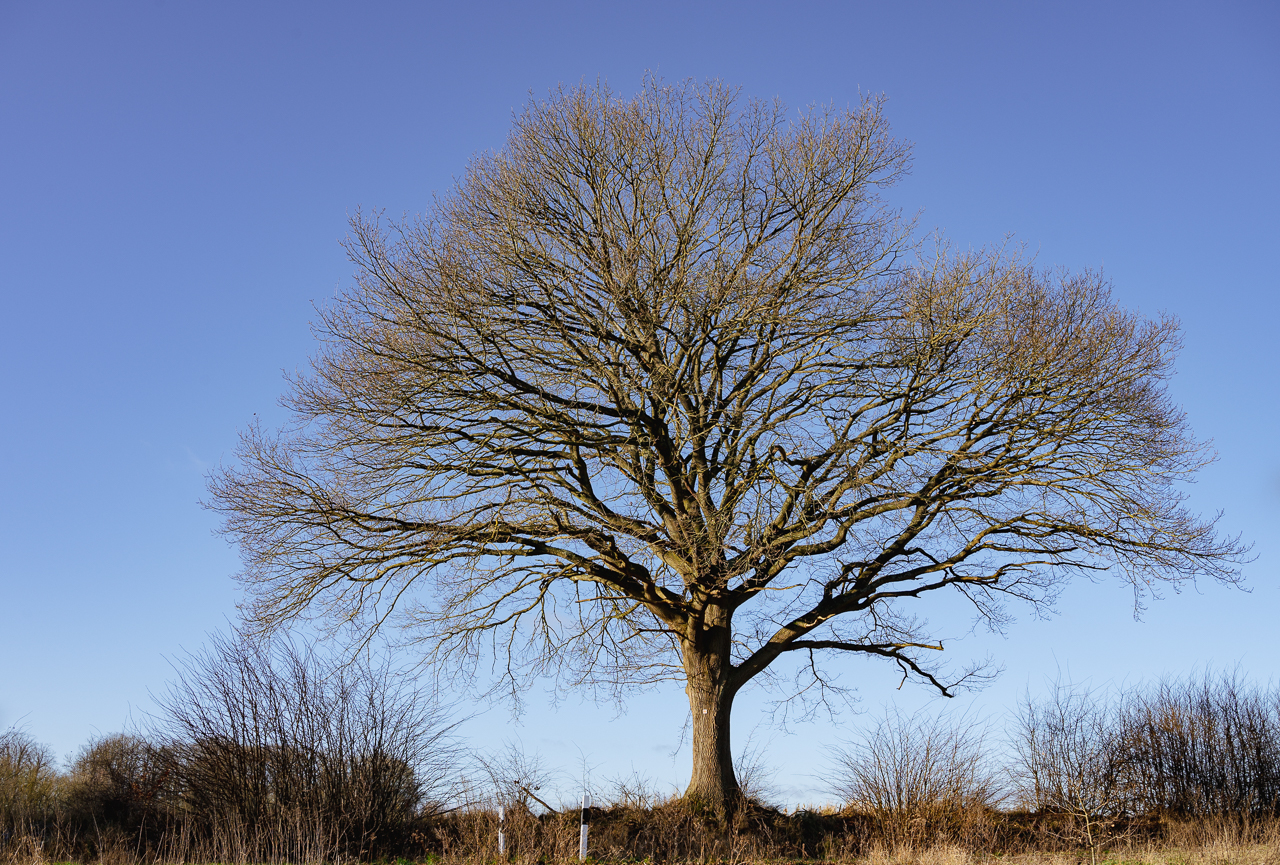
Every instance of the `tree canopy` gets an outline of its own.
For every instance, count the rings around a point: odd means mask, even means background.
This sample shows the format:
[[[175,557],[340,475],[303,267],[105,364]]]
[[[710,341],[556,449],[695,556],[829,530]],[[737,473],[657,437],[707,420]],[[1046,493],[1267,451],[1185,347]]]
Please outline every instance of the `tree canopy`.
[[[822,657],[881,656],[946,691],[952,683],[927,658],[941,648],[910,611],[913,598],[949,590],[990,621],[1002,622],[1008,598],[1043,606],[1072,574],[1111,571],[1131,583],[1140,602],[1155,585],[1206,576],[1234,582],[1243,549],[1186,508],[1180,486],[1212,458],[1165,392],[1180,334],[1173,316],[1144,317],[1120,308],[1101,274],[1041,270],[1008,250],[921,252],[912,229],[879,195],[908,169],[909,149],[891,136],[878,98],[846,110],[816,107],[791,115],[778,103],[744,99],[721,82],[668,84],[650,79],[633,99],[600,87],[564,88],[526,106],[502,151],[478,157],[423,216],[395,224],[357,216],[347,248],[358,269],[354,284],[320,312],[320,349],[308,374],[294,378],[285,402],[296,421],[278,433],[250,427],[235,465],[211,478],[212,499],[244,553],[247,618],[268,629],[305,616],[375,628],[390,620],[410,627],[429,657],[468,676],[487,658],[513,689],[534,673],[568,674],[567,682],[623,686],[673,677],[686,683],[693,720],[694,769],[689,793],[726,808],[737,792],[728,745],[732,697],[781,657],[800,652],[808,685],[827,686]]]

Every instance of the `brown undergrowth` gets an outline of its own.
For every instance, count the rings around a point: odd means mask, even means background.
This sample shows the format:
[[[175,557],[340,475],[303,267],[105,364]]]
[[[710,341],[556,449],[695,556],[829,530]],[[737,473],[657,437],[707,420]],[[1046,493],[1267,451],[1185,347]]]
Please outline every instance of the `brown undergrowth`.
[[[887,821],[846,809],[799,810],[791,813],[748,803],[727,828],[675,798],[644,808],[623,805],[588,809],[590,857],[594,862],[857,863],[868,865],[944,865],[948,863],[1110,863],[1280,863],[1280,821],[1223,818],[1192,820],[1150,818],[1110,822],[1095,837],[1099,842],[1094,848],[1082,843],[1084,834],[1068,815],[981,811],[919,814],[913,820]],[[496,812],[477,810],[448,815],[432,824],[417,858],[445,863],[490,863],[502,860],[526,865],[577,861],[579,812],[535,816],[527,811],[507,814],[505,856],[498,857]]]
[[[588,809],[590,861],[598,863],[847,863],[851,865],[967,865],[981,863],[1014,863],[1018,865],[1267,865],[1280,862],[1280,821],[1221,818],[1195,820],[1149,819],[1110,824],[1100,844],[1091,848],[1072,840],[1070,821],[1061,816],[992,812],[985,815],[926,815],[913,824],[891,825],[868,815],[830,809],[783,812],[753,804],[746,805],[728,828],[674,798],[645,807],[622,805]],[[119,833],[90,839],[57,834],[56,827],[31,827],[34,831],[4,839],[0,863],[7,865],[43,865],[72,861],[95,865],[156,865],[160,863],[338,863],[355,861],[319,830],[304,838],[303,827],[282,827],[250,835],[228,827],[212,837],[194,837],[175,826],[144,845]],[[497,849],[498,812],[477,807],[424,821],[401,856],[380,861],[402,865],[425,862],[434,865],[548,865],[577,862],[580,812],[534,814],[522,809],[506,812],[504,856]]]

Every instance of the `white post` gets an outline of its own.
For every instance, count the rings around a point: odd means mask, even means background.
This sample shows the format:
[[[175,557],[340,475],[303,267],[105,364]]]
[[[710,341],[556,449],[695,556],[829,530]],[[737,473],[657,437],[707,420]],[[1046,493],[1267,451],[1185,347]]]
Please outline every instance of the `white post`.
[[[589,805],[589,798],[588,793],[584,790],[582,801],[582,809],[580,819],[580,830],[579,861],[587,859],[588,841],[588,824],[586,818],[585,810]]]
[[[503,805],[498,805],[498,854],[502,857],[505,853],[505,838],[504,831],[505,811]]]

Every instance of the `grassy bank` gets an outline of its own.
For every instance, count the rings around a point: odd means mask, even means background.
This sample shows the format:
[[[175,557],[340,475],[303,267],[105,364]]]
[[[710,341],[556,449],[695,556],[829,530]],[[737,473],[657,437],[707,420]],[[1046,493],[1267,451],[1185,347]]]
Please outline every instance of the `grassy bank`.
[[[857,863],[861,865],[940,865],[998,862],[1055,865],[1070,863],[1280,863],[1280,821],[1150,819],[1112,822],[1093,828],[1091,845],[1082,828],[1063,815],[995,812],[942,815],[899,826],[856,811],[798,811],[791,814],[756,806],[745,808],[728,827],[674,799],[644,808],[620,804],[588,810],[590,861],[601,863],[731,862],[736,863]],[[159,863],[330,863],[364,861],[450,865],[508,862],[529,865],[578,861],[579,813],[506,812],[502,825],[505,851],[498,853],[499,813],[476,807],[421,821],[401,845],[402,855],[388,858],[343,848],[336,836],[320,827],[284,826],[250,831],[227,824],[204,836],[180,825],[132,836],[121,833],[73,834],[56,826],[6,839],[0,863],[39,865],[56,862],[100,863],[104,865],[155,865]]]

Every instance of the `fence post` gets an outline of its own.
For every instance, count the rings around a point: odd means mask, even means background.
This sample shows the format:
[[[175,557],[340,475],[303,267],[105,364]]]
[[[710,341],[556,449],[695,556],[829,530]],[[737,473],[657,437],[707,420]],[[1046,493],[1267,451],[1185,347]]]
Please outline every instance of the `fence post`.
[[[505,813],[504,806],[498,805],[498,852],[499,856],[505,855],[505,838],[504,829]]]

